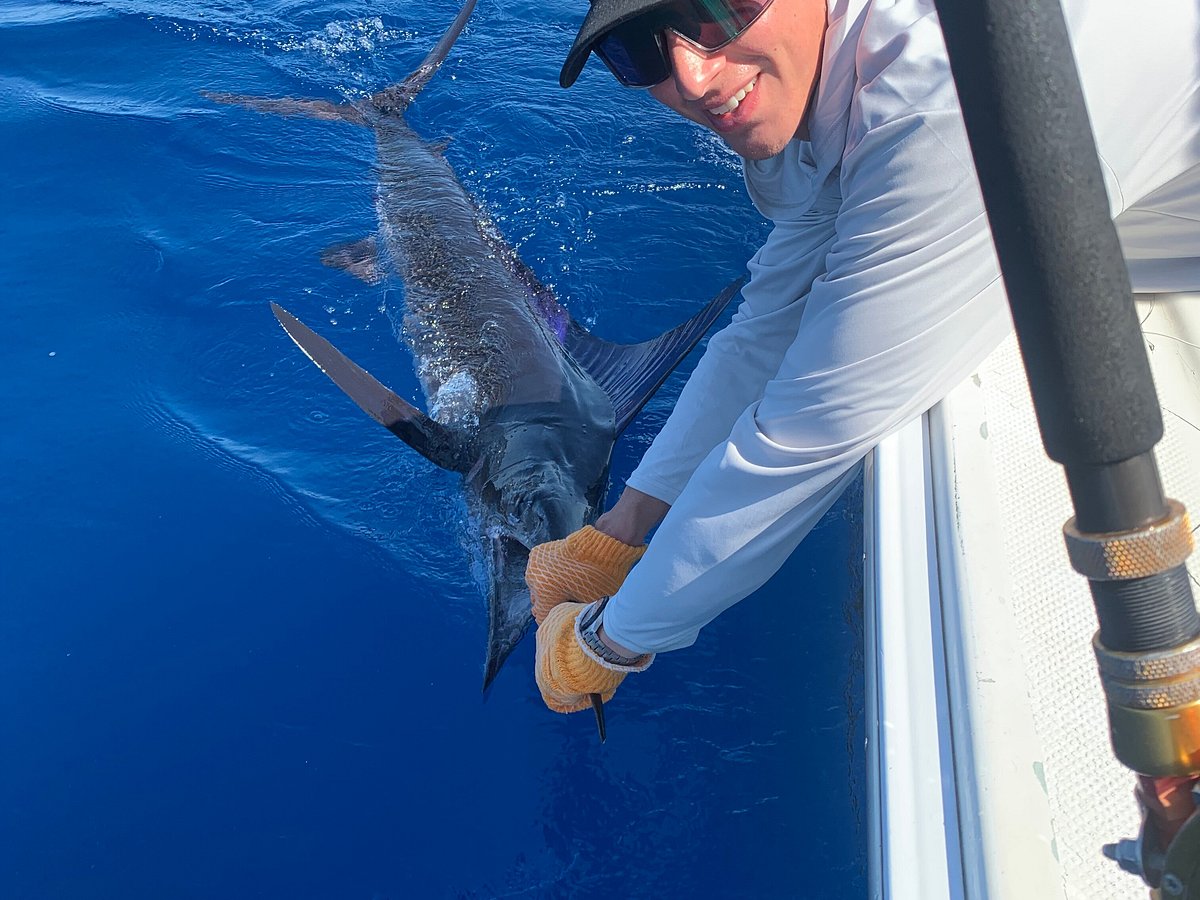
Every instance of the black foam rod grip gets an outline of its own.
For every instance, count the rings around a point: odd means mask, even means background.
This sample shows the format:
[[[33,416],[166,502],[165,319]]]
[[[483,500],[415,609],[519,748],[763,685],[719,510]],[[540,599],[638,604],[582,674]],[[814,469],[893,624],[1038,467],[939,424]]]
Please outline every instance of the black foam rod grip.
[[[1056,0],[937,0],[936,4],[1023,357],[1047,455],[1063,465],[1110,465],[1150,451],[1162,436],[1162,418],[1134,306],[1129,279],[1108,206],[1101,170],[1062,12]]]

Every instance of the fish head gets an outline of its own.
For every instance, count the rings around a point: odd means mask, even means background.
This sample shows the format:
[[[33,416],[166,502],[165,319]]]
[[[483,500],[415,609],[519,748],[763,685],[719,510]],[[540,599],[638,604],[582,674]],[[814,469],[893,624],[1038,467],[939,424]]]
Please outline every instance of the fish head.
[[[485,689],[532,622],[529,593],[524,577],[530,549],[540,544],[565,537],[595,519],[608,481],[609,460],[615,435],[611,426],[611,406],[601,406],[598,412],[558,403],[541,405],[510,405],[486,420],[477,443],[481,456],[466,478],[467,495],[477,503],[476,515],[485,541],[486,574],[490,624],[485,677]]]
[[[526,479],[510,480],[503,490],[491,491],[491,503],[481,510],[488,520],[485,527],[487,564],[486,568],[489,620],[489,629],[484,687],[485,691],[504,662],[527,631],[532,618],[530,593],[524,579],[530,550],[538,544],[566,536],[594,518],[594,507],[552,469],[541,467]]]
[[[534,416],[525,406],[523,418],[500,422],[483,433],[478,443],[481,455],[466,477],[467,494],[478,499],[478,516],[486,534],[502,534],[526,548],[567,536],[595,518],[607,481],[612,439],[601,431],[599,441],[588,437],[586,427],[572,429],[561,416]]]
[[[489,631],[484,687],[485,691],[503,663],[527,631],[532,618],[530,595],[524,578],[530,550],[540,544],[565,537],[594,520],[608,471],[582,485],[572,467],[555,464],[551,457],[530,457],[491,472],[486,479],[481,471],[471,492],[478,504],[476,511],[485,541],[484,552],[489,614]]]

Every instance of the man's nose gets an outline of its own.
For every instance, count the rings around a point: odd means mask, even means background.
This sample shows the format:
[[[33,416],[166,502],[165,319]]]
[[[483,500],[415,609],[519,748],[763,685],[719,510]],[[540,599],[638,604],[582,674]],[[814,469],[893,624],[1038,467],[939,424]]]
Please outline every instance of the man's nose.
[[[725,65],[725,59],[723,51],[707,52],[679,36],[668,28],[664,35],[678,93],[687,100],[700,100],[707,92],[708,86]]]

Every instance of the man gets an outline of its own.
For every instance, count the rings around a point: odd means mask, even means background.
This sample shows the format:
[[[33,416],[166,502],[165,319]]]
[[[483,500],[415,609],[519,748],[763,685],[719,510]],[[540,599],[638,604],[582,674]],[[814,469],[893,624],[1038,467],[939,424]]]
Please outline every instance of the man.
[[[562,713],[586,709],[592,692],[609,699],[627,673],[644,670],[656,652],[689,646],[703,626],[768,580],[854,477],[861,459],[880,439],[927,409],[973,370],[1009,331],[1008,311],[932,0],[594,0],[559,79],[567,88],[593,52],[629,87],[648,87],[653,98],[720,135],[742,158],[749,195],[775,228],[749,265],[751,277],[734,320],[712,339],[670,417],[615,504],[594,526],[533,550],[527,573],[538,623],[535,676],[547,706]],[[1110,200],[1136,291],[1200,290],[1200,12],[1193,0],[1164,0],[1136,12],[1119,0],[1080,0],[1065,7]],[[649,549],[642,542],[657,524]]]

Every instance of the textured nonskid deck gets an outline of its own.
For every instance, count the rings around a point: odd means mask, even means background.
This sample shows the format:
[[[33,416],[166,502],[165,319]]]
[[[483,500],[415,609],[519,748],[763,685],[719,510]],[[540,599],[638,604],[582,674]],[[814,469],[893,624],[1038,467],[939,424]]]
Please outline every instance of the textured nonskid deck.
[[[1015,339],[1011,337],[924,419],[883,442],[867,463],[868,759],[873,771],[873,897],[1066,898],[1146,898],[1147,886],[1102,856],[1103,844],[1136,835],[1139,826],[1133,775],[1112,757],[1104,699],[1090,645],[1097,625],[1088,585],[1068,564],[1061,529],[1072,510],[1061,468],[1044,456]],[[1154,295],[1137,304],[1164,415],[1165,437],[1156,449],[1166,492],[1196,513],[1200,499],[1200,295]],[[926,533],[925,553],[910,545],[913,530]]]
[[[943,590],[948,647],[961,647],[962,654],[948,654],[956,759],[960,748],[985,764],[960,767],[959,776],[974,782],[959,798],[983,797],[979,812],[1004,824],[980,824],[977,845],[987,897],[1013,895],[1002,873],[1033,863],[1028,846],[1014,855],[1028,838],[1012,832],[1037,824],[1043,804],[1051,826],[1049,850],[1061,881],[1061,895],[1070,898],[1145,898],[1148,888],[1101,856],[1102,844],[1136,834],[1139,824],[1131,774],[1114,759],[1109,743],[1107,715],[1090,643],[1098,625],[1087,584],[1068,564],[1060,527],[1073,512],[1061,468],[1044,456],[1015,339],[1011,338],[929,418],[942,585],[957,585],[960,590]],[[1139,301],[1139,312],[1163,411],[1166,436],[1156,449],[1166,493],[1195,511],[1200,501],[1200,296],[1154,295]],[[1032,776],[1044,793],[1044,802],[1029,807],[1028,779]],[[965,832],[976,818],[960,808]]]

